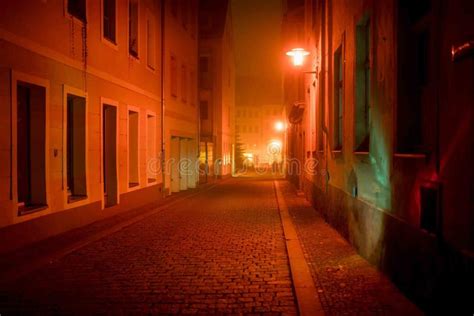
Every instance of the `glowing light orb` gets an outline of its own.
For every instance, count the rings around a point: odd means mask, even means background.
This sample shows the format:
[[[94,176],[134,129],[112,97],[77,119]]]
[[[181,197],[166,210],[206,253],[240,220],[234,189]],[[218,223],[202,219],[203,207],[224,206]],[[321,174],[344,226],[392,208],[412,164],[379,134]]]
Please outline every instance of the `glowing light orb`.
[[[291,57],[292,57],[294,66],[301,66],[303,65],[305,56],[309,55],[309,52],[305,50],[302,48],[295,48],[290,51],[289,51],[285,54]]]

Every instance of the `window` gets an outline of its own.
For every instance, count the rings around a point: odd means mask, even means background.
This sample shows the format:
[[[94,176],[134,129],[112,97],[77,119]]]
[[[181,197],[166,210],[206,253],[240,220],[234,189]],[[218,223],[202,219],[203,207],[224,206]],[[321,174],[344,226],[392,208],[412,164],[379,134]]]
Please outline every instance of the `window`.
[[[187,101],[188,88],[187,79],[187,69],[186,65],[183,64],[181,67],[181,97],[183,102],[186,103]]]
[[[197,14],[196,15],[197,8],[196,1],[191,1],[191,6],[190,21],[190,25],[191,37],[195,39],[196,35],[197,21],[196,22]]]
[[[155,30],[156,32],[155,26],[155,22],[154,18],[150,15],[148,15],[147,18],[146,23],[147,45],[147,65],[150,69],[155,70],[156,68],[156,47]]]
[[[205,89],[209,89],[210,87],[210,81],[211,79],[209,71],[209,57],[207,56],[200,56],[199,61],[199,77],[200,87]]]
[[[318,99],[317,105],[318,117],[318,122],[317,135],[318,143],[317,141],[318,147],[318,151],[324,151],[325,146],[324,145],[324,128],[326,120],[325,121],[326,115],[324,100],[324,84],[319,84]],[[324,82],[324,72],[320,71],[317,78],[321,78],[319,82]]]
[[[178,13],[178,0],[171,0],[170,6],[171,8],[171,12],[174,17],[177,17]]]
[[[342,146],[343,112],[343,70],[342,45],[335,51],[334,57],[334,93],[333,116],[333,131],[334,135],[333,144],[333,150],[340,150]]]
[[[431,1],[427,0],[411,1],[399,0],[398,27],[398,50],[397,55],[398,61],[398,96],[396,120],[396,153],[425,153],[429,151],[428,127],[426,123],[434,119],[431,102],[433,102],[430,96],[435,94],[430,83],[432,76],[430,64],[433,59],[431,45],[433,39],[430,30],[432,29],[430,21],[426,16],[430,15],[431,7]]]
[[[200,101],[200,114],[201,120],[207,120],[208,118],[208,101]]]
[[[356,79],[355,125],[355,152],[369,152],[370,134],[370,79],[371,81],[370,60],[371,45],[370,36],[370,19],[366,17],[357,25],[356,32]]]
[[[115,44],[116,42],[116,0],[103,0],[103,37]]]
[[[182,25],[184,29],[187,29],[188,27],[188,18],[189,2],[187,1],[180,1],[181,9],[181,13]]]
[[[150,184],[156,182],[156,178],[157,176],[156,171],[159,167],[158,165],[159,163],[157,159],[156,146],[156,116],[153,114],[147,114],[147,122],[146,126],[147,132],[147,159],[146,163],[147,183]]]
[[[177,97],[178,93],[177,90],[178,90],[177,65],[176,57],[173,55],[171,55],[170,70],[170,84],[171,94],[173,97]]]
[[[45,153],[46,135],[46,88],[32,84],[18,81],[17,88],[17,137],[16,141],[17,157],[17,186],[19,215],[27,214],[40,209],[46,205],[46,157]]]
[[[86,175],[86,101],[84,97],[68,94],[67,99],[67,181],[68,203],[73,202],[87,198]]]
[[[191,93],[190,95],[191,99],[190,104],[193,106],[195,106],[196,102],[196,87],[197,89],[195,82],[196,84],[196,75],[195,71],[191,71],[190,74],[190,89]]]
[[[135,111],[129,110],[128,113],[128,176],[128,182],[129,188],[131,188],[139,186],[139,113]]]
[[[138,0],[129,0],[129,54],[134,57],[138,59],[138,17],[139,19],[138,12]]]
[[[67,10],[70,15],[84,22],[86,22],[86,0],[68,0],[67,3]]]

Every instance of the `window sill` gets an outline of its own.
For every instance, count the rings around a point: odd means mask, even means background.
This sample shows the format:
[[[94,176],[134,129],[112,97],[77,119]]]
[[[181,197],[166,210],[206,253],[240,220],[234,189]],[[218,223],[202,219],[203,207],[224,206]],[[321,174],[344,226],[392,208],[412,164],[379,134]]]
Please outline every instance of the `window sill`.
[[[354,155],[363,156],[367,156],[369,155],[369,151],[354,151],[354,153],[353,151]]]
[[[429,156],[427,154],[421,153],[396,153],[395,152],[394,157],[398,158],[413,159],[425,159]]]
[[[140,60],[139,56],[136,56],[132,54],[129,52],[129,59],[139,64],[140,64]]]
[[[47,209],[48,207],[48,205],[44,205],[40,204],[42,205],[26,205],[18,206],[18,216],[28,215],[34,213],[42,211]]]
[[[118,51],[118,44],[111,40],[103,36],[102,37],[102,42],[107,46],[108,46],[113,49],[117,51]]]
[[[70,203],[73,203],[85,200],[87,199],[87,195],[69,195],[68,197],[68,201],[66,202]]]

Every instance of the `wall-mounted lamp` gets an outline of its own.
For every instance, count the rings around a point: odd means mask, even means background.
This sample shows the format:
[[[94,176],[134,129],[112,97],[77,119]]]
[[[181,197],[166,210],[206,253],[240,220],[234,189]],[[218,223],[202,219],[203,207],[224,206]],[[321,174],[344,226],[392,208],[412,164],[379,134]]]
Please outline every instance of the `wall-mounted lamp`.
[[[293,48],[293,49],[287,52],[286,55],[291,57],[294,66],[299,67],[303,66],[305,57],[309,55],[310,53],[304,49],[302,48]],[[314,74],[318,73],[315,71],[304,71],[304,73]]]

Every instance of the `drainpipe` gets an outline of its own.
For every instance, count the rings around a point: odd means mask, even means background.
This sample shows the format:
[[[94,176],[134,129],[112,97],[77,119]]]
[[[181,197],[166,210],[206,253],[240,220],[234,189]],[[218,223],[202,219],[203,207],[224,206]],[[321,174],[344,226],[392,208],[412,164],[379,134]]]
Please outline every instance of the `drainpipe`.
[[[161,16],[160,20],[161,24],[161,66],[161,84],[160,82],[161,88],[161,157],[160,161],[161,165],[162,181],[162,196],[164,197],[166,196],[165,187],[165,182],[166,178],[165,167],[165,117],[164,119],[165,112],[165,87],[164,83],[165,77],[165,41],[165,0],[161,0]]]

